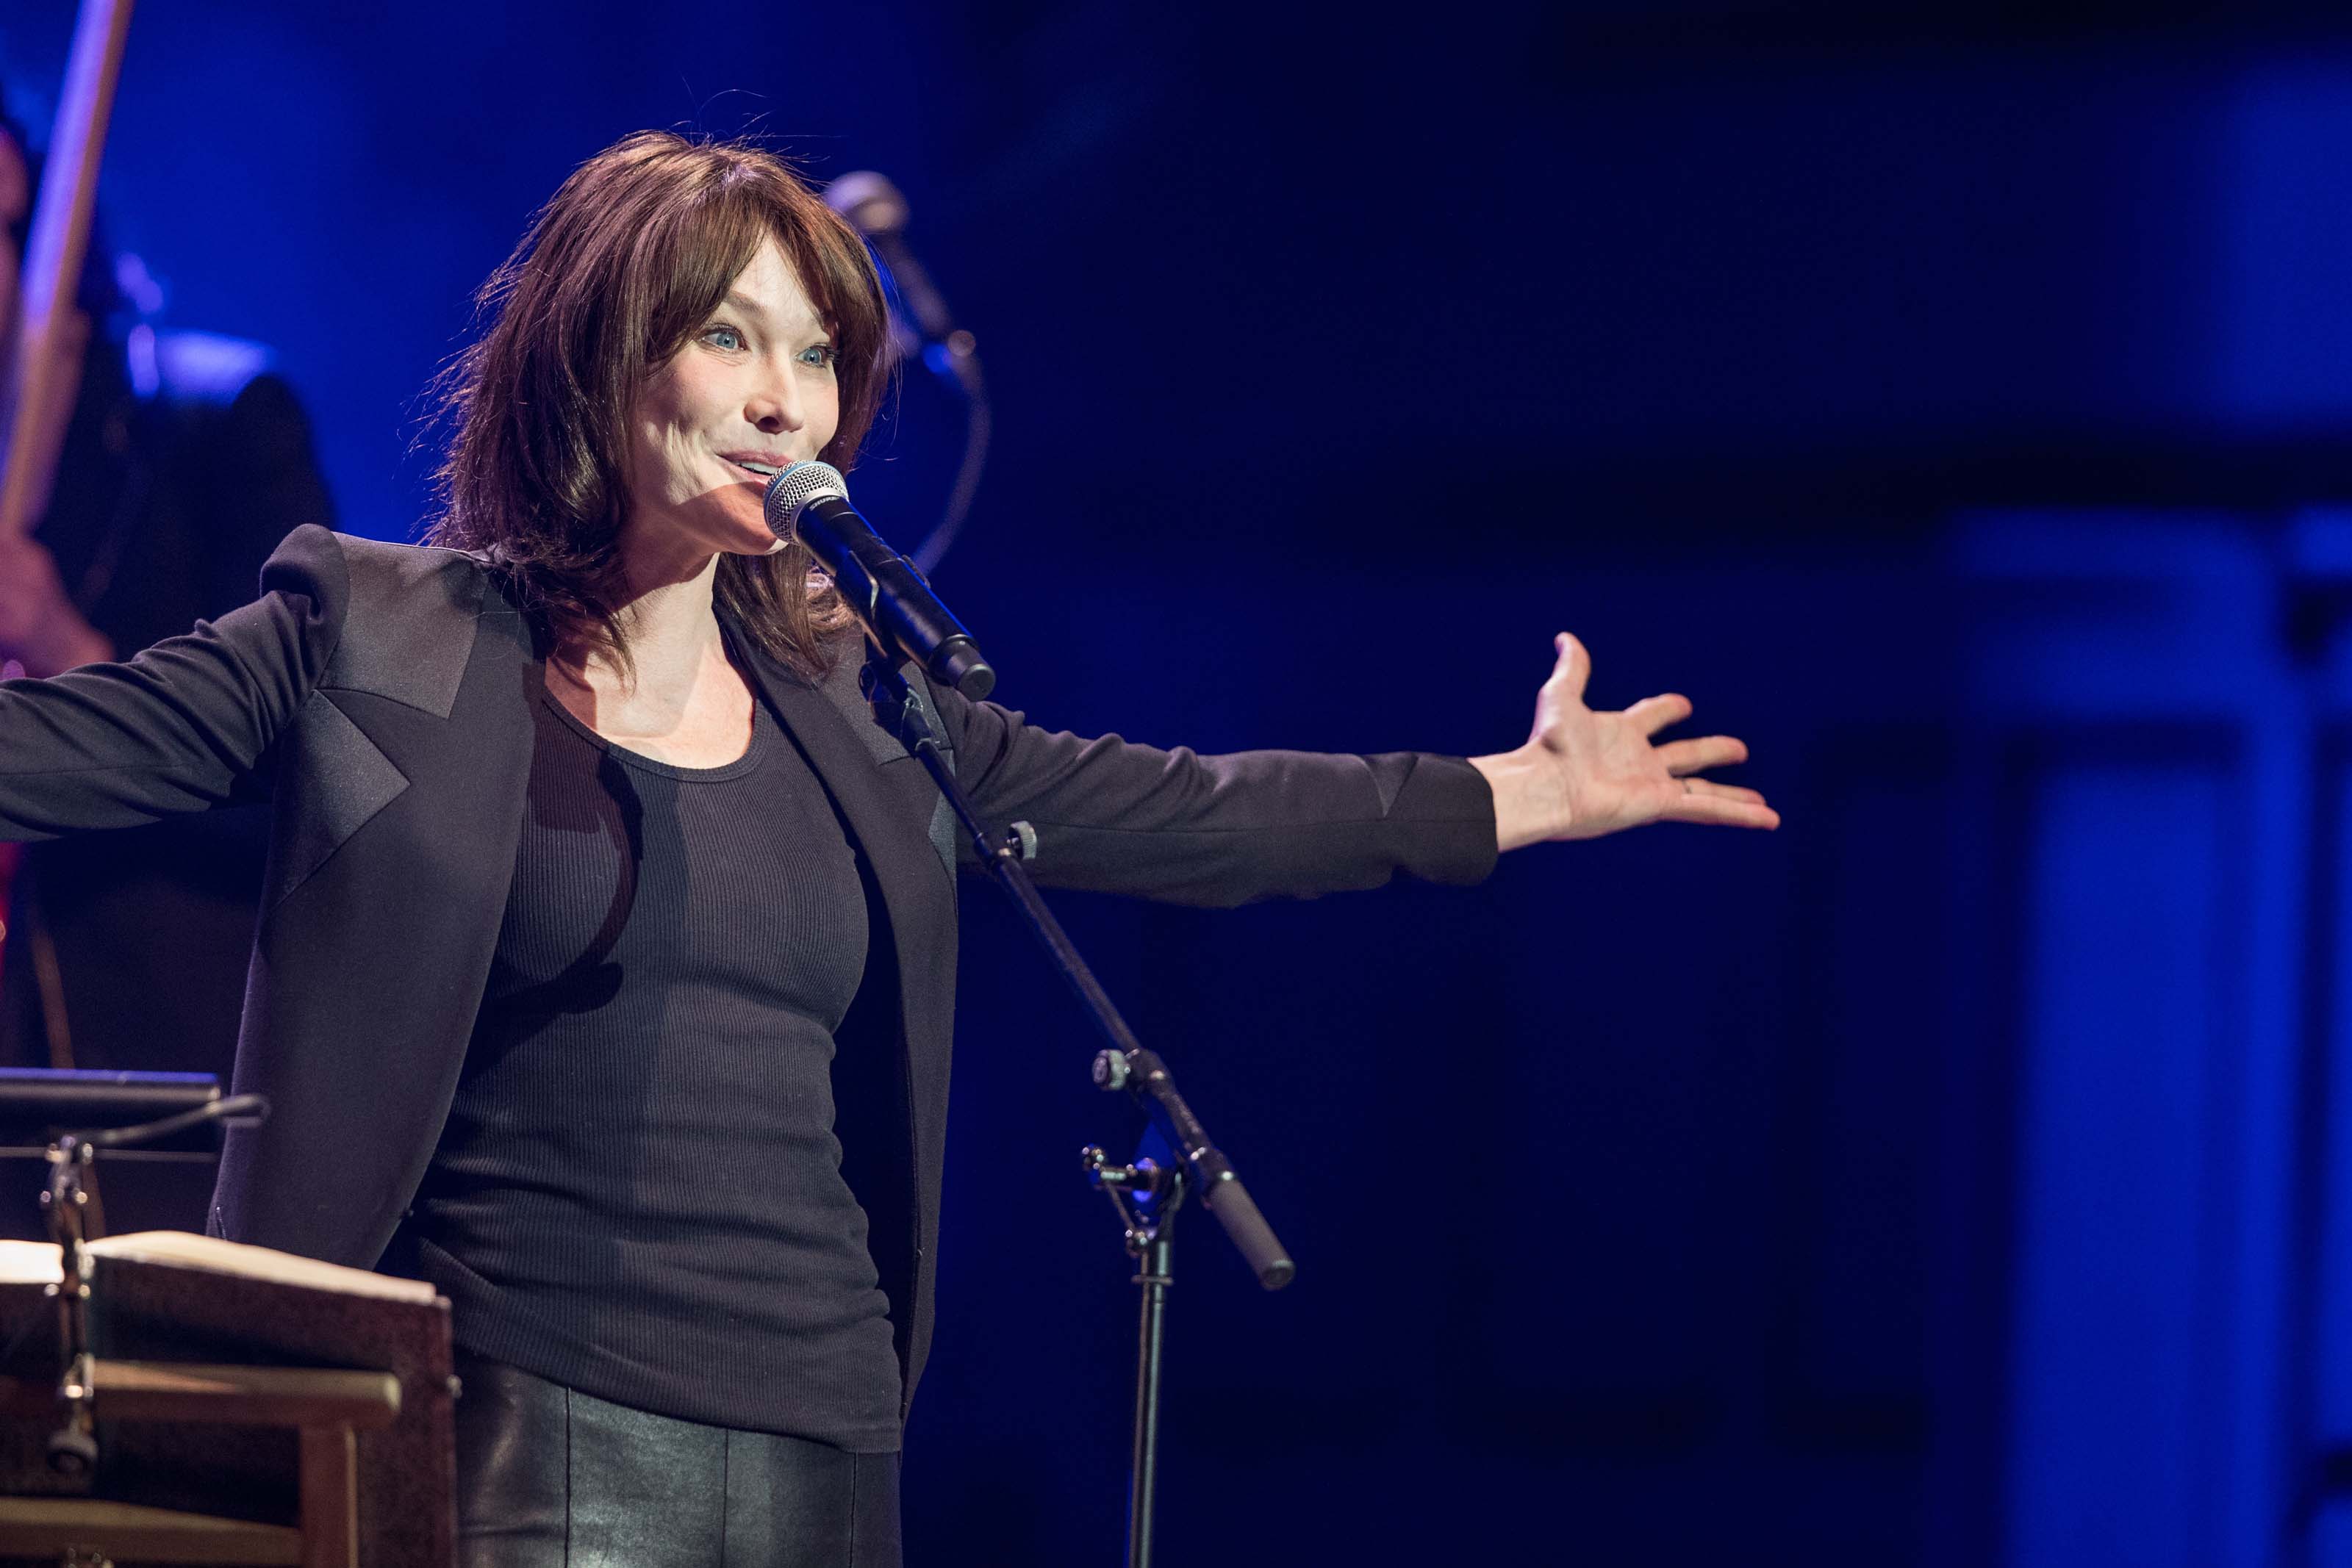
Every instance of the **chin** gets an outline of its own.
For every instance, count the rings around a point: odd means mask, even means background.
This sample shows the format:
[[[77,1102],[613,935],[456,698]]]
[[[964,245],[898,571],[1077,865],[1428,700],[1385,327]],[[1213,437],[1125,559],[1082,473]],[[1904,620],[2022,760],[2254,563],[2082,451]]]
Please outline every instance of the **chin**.
[[[748,558],[759,558],[778,554],[784,547],[784,541],[764,534],[757,538],[730,538],[718,543],[718,554]]]
[[[726,553],[751,556],[765,556],[782,549],[783,542],[766,525],[759,496],[746,497],[730,495],[713,498],[719,502],[707,512],[707,528],[720,549]]]
[[[782,549],[786,541],[776,535],[765,526],[764,517],[749,525],[739,523],[735,530],[740,541],[728,547],[735,553],[761,556],[775,553]]]

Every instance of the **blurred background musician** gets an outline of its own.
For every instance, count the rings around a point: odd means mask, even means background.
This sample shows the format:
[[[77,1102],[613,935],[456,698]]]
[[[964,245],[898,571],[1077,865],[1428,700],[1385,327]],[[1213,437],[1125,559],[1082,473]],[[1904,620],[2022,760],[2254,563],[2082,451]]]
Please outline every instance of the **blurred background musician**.
[[[304,412],[261,345],[203,333],[157,331],[162,293],[135,256],[117,256],[93,234],[75,294],[76,316],[87,326],[79,383],[48,501],[30,538],[0,538],[0,659],[35,676],[131,653],[249,600],[268,549],[298,525],[334,521]],[[232,809],[119,832],[26,847],[7,887],[7,937],[0,946],[0,1063],[231,1072],[267,827],[257,810]],[[116,1165],[103,1184],[109,1229],[200,1228],[211,1173],[186,1166]],[[40,169],[21,130],[0,106],[0,211],[9,242],[0,260],[0,298],[15,329],[18,277]],[[27,1180],[24,1201],[0,1187],[0,1231],[37,1235]]]

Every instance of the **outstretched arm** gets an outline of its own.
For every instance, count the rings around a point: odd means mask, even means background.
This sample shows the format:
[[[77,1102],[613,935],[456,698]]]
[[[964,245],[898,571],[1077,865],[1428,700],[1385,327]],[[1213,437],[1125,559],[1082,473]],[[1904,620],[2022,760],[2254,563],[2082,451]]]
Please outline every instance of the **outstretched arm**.
[[[1672,694],[1651,696],[1621,712],[1594,711],[1583,701],[1591,659],[1580,642],[1564,632],[1554,640],[1559,660],[1538,693],[1535,722],[1528,740],[1515,751],[1469,759],[1493,789],[1498,849],[1507,851],[1539,841],[1595,837],[1659,820],[1772,830],[1780,821],[1758,791],[1696,777],[1706,769],[1746,761],[1748,747],[1735,737],[1717,736],[1654,744],[1657,733],[1689,717],[1693,710],[1688,698]]]
[[[1218,908],[1272,897],[1302,897],[1381,885],[1398,875],[1447,883],[1473,883],[1491,872],[1496,853],[1490,789],[1463,759],[1410,753],[1361,756],[1262,749],[1204,757],[1184,747],[1165,750],[1108,736],[1088,738],[1032,727],[1021,714],[940,689],[934,692],[960,779],[989,822],[1027,821],[1038,835],[1032,873],[1043,885],[1111,892]]]
[[[227,803],[265,789],[275,740],[307,702],[331,656],[348,599],[348,569],[333,534],[306,527],[290,535],[264,570],[260,599],[121,662],[87,664],[51,678],[0,682],[0,841],[41,839],[80,831],[128,826]]]

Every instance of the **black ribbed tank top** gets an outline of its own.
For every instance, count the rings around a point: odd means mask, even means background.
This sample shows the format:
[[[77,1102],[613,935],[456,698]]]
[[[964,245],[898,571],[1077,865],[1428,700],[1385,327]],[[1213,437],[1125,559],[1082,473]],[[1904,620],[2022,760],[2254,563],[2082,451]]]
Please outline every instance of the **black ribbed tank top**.
[[[830,1074],[834,1039],[864,971],[867,917],[853,848],[818,779],[772,716],[756,705],[751,747],[739,762],[709,770],[670,767],[605,741],[546,695],[536,706],[536,747],[512,891],[456,1101],[411,1219],[421,1271],[451,1298],[458,1344],[596,1396],[671,1416],[816,1439],[861,1452],[893,1451],[899,1444],[899,1373],[862,1211],[842,1176]]]

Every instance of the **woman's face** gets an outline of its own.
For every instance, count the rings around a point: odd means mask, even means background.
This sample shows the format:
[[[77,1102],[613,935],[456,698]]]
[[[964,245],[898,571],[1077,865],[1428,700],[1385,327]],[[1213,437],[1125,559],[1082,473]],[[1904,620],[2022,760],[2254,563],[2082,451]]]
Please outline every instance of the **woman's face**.
[[[625,548],[688,561],[716,553],[764,554],[782,547],[762,522],[762,499],[768,474],[793,462],[814,459],[834,436],[840,414],[833,340],[784,254],[771,236],[734,281],[720,306],[670,360],[653,372],[631,407],[630,511],[623,534]]]

